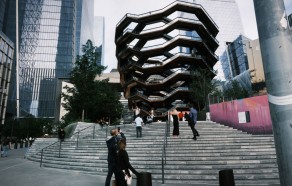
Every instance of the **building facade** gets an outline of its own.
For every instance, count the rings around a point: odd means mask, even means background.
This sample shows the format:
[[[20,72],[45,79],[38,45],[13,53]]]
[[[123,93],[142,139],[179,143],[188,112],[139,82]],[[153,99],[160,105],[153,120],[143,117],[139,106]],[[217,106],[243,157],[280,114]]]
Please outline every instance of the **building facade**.
[[[222,68],[225,78],[225,79],[229,80],[249,69],[249,66],[247,56],[247,48],[246,43],[250,41],[250,39],[249,39],[244,36],[240,35],[240,36],[236,38],[233,42],[230,42],[226,43],[226,52],[225,50],[222,56],[221,54],[220,60],[222,64]]]
[[[91,40],[93,44],[93,45],[98,47],[98,51],[97,51],[100,56],[97,62],[100,65],[104,64],[103,62],[103,58],[104,52],[103,54],[104,36],[104,17],[100,16],[94,16],[94,1],[96,0],[77,0],[77,10],[76,31],[76,55],[82,55],[82,45],[86,44],[87,40]]]
[[[118,61],[118,70],[120,74],[121,84],[124,90],[124,95],[128,102],[129,108],[138,106],[144,115],[148,115],[150,110],[154,110],[156,118],[159,111],[166,111],[175,106],[181,104],[185,104],[190,101],[190,95],[191,71],[200,68],[205,69],[211,77],[216,76],[212,68],[218,60],[215,52],[219,44],[215,38],[219,31],[217,26],[201,5],[183,1],[176,1],[160,10],[154,11],[139,15],[127,14],[117,25],[115,38],[116,46],[116,54]],[[193,20],[179,15],[183,14],[192,14]]]
[[[68,74],[72,68],[75,59],[76,31],[76,22],[77,0],[19,0],[19,16],[18,20],[19,30],[19,107],[20,118],[30,115],[37,117],[54,117],[56,98],[56,92],[57,78],[62,77],[68,77]],[[2,31],[14,42],[16,41],[16,0],[10,0],[1,4],[0,10],[5,10],[3,21]],[[11,86],[9,95],[7,112],[11,113],[15,115],[16,111],[16,87],[17,85],[15,73],[15,66],[13,66]]]
[[[12,77],[8,102],[7,112],[13,115],[17,114],[16,105],[16,94],[17,86],[19,87],[19,109],[20,117],[26,117],[30,115],[37,117],[47,117],[52,118],[56,117],[55,112],[60,96],[57,92],[57,85],[58,79],[67,79],[74,63],[76,55],[81,55],[81,50],[82,46],[89,38],[95,45],[99,42],[97,38],[102,36],[97,36],[97,28],[104,27],[104,21],[101,26],[98,17],[94,16],[94,0],[32,0],[19,0],[19,17],[18,21],[19,29],[19,83],[17,85],[15,73],[15,63],[13,63],[12,72]],[[16,40],[16,0],[5,0],[0,2],[0,28],[14,43]],[[99,47],[101,56],[103,52],[102,48],[103,42]],[[102,64],[102,55],[97,63]]]
[[[6,113],[7,101],[8,97],[11,74],[13,60],[14,50],[14,45],[12,41],[3,33],[0,30],[0,120],[0,124],[4,124],[5,117]]]
[[[231,42],[235,40],[240,34],[243,34],[243,28],[240,16],[238,7],[235,0],[223,0],[225,1],[219,0],[193,0],[196,4],[201,4],[202,6],[218,26],[220,30],[220,31],[216,37],[216,38],[219,42],[219,46],[217,50],[216,51],[216,55],[221,56],[226,49],[226,42]],[[215,79],[224,80],[224,76],[221,64],[220,59],[219,60],[214,67],[215,68],[213,69],[217,71],[217,75]]]
[[[95,16],[94,23],[94,33],[95,38],[94,41],[94,45],[98,47],[98,51],[97,51],[99,54],[99,58],[97,62],[100,66],[101,65],[105,66],[104,58],[105,48],[105,21],[103,16]]]
[[[242,86],[248,90],[253,91],[252,85],[258,86],[265,82],[264,72],[261,54],[260,48],[259,39],[254,40],[250,40],[250,39],[242,35],[238,36],[233,42],[227,43],[226,50],[220,58],[222,65],[223,72],[226,80],[228,81],[237,79],[236,80],[240,82]]]

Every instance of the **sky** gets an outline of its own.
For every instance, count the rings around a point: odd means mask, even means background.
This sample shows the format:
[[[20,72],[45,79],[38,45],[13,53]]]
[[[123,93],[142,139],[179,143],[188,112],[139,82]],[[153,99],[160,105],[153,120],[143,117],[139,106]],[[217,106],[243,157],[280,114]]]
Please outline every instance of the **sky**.
[[[105,16],[105,48],[104,65],[109,67],[105,72],[110,72],[110,70],[117,67],[117,60],[115,54],[115,45],[114,41],[115,33],[115,28],[117,24],[126,14],[126,13],[139,14],[145,13],[150,11],[154,11],[162,8],[175,1],[173,0],[95,0],[95,16]],[[257,39],[258,37],[254,8],[253,4],[253,0],[235,0],[238,5],[239,10],[244,30],[244,35],[251,39]],[[292,0],[284,0],[286,11],[288,15],[292,13]]]

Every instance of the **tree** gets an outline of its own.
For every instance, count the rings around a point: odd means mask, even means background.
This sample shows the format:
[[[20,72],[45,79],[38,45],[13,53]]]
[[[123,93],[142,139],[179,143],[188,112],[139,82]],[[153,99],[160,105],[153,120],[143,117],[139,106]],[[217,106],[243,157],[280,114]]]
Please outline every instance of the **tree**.
[[[5,136],[15,137],[21,139],[29,137],[40,137],[45,133],[43,132],[50,134],[52,133],[52,128],[48,128],[49,125],[50,127],[53,123],[53,120],[49,118],[35,118],[31,115],[30,115],[25,118],[18,119],[10,118],[6,118],[3,127],[2,135]],[[44,131],[44,129],[45,128],[48,130]]]
[[[206,69],[198,68],[192,71],[191,70],[192,80],[192,81],[190,85],[191,94],[191,98],[192,102],[196,103],[199,110],[200,111],[205,107],[207,98],[207,95],[211,92],[215,90],[215,84],[212,80],[211,73],[209,69]]]
[[[248,91],[241,87],[239,83],[237,81],[233,80],[231,80],[231,87],[227,88],[229,89],[224,90],[224,96],[235,99],[240,99],[244,98],[249,97]]]
[[[96,62],[99,56],[98,57],[97,47],[93,46],[91,41],[89,39],[82,48],[83,56],[77,56],[74,68],[70,74],[69,82],[75,86],[73,88],[67,87],[64,88],[68,91],[62,95],[66,103],[63,105],[66,110],[69,111],[65,116],[64,120],[68,122],[79,120],[84,117],[87,121],[95,122],[98,118],[111,116],[111,120],[116,120],[120,115],[121,109],[121,103],[119,102],[120,96],[117,91],[114,91],[112,86],[109,84],[108,80],[96,81],[95,78],[97,75],[101,75],[102,71],[106,69],[106,67],[98,65]]]

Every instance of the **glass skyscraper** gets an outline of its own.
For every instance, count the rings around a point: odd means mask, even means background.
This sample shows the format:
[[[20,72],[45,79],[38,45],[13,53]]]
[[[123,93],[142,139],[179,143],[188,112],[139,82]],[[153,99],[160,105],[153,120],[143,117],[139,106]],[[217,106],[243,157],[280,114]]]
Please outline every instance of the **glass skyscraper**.
[[[101,55],[97,62],[99,65],[103,65],[102,59],[103,59],[104,31],[104,18],[100,16],[94,16],[94,0],[77,0],[77,6],[80,8],[77,8],[77,12],[76,33],[76,55],[82,55],[82,45],[84,45],[87,41],[89,39],[92,41],[93,45],[98,47],[98,48],[97,52]]]
[[[229,43],[228,44],[227,48],[221,56],[221,60],[223,72],[226,80],[230,80],[236,76],[244,72],[249,69],[250,69],[248,62],[247,53],[247,47],[245,43],[246,42],[251,40],[243,35],[239,35],[233,42]]]
[[[14,49],[14,45],[10,39],[0,31],[0,124],[4,124],[5,117],[7,104],[8,92],[10,84],[11,72],[13,60]]]
[[[96,51],[100,54],[100,58],[98,60],[98,64],[104,66],[104,53],[105,47],[104,43],[105,35],[105,26],[104,17],[102,16],[95,16],[94,23],[94,45],[98,47],[98,51]]]
[[[243,34],[243,28],[240,16],[238,7],[235,1],[235,0],[195,0],[195,3],[200,4],[201,4],[218,26],[219,28],[219,32],[216,38],[219,42],[219,47],[216,51],[216,55],[220,56],[222,55],[226,48],[226,42],[231,42],[235,40],[240,34]],[[215,70],[218,70],[217,78],[223,80],[224,80],[224,77],[221,65],[221,64],[220,60],[214,67]]]
[[[19,0],[19,90],[20,117],[26,117],[30,115],[37,117],[54,117],[54,113],[56,101],[56,88],[57,78],[67,77],[72,68],[73,63],[75,59],[76,31],[77,9],[78,11],[77,0]],[[16,0],[10,0],[0,4],[0,10],[5,10],[2,16],[2,30],[14,43],[16,39]],[[16,113],[16,87],[15,66],[13,66],[11,86],[9,96],[7,112],[14,114]]]

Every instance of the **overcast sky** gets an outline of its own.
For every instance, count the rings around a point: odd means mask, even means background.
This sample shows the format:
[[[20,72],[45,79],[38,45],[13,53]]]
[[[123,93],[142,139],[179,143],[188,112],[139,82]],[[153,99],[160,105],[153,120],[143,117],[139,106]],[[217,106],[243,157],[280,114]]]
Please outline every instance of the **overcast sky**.
[[[140,14],[160,9],[175,1],[175,0],[95,0],[95,16],[105,16],[105,54],[104,58],[105,62],[104,66],[109,66],[105,72],[109,72],[113,68],[117,68],[117,60],[115,54],[115,45],[114,41],[115,31],[116,24],[121,20],[126,13]],[[257,39],[258,37],[255,15],[254,11],[253,0],[236,0],[238,5],[242,22],[244,29],[244,35],[251,39]],[[292,0],[285,0],[286,10],[287,14],[292,14]]]

